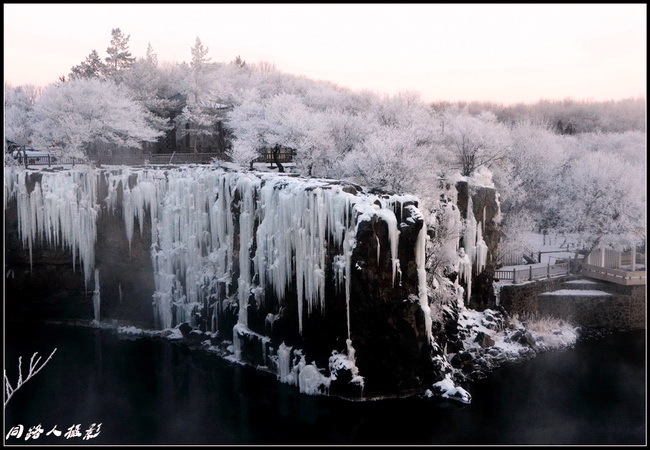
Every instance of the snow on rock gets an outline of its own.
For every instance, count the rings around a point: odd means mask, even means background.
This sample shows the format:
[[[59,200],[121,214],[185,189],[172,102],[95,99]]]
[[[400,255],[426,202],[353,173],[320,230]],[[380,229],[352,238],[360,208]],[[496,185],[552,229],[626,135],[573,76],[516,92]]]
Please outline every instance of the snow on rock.
[[[443,380],[433,384],[432,388],[429,392],[434,396],[441,396],[439,397],[455,400],[467,404],[471,403],[472,396],[464,389],[455,385],[454,381],[451,379],[451,375],[447,374]]]
[[[487,309],[480,312],[463,307],[459,315],[458,323],[459,335],[463,343],[461,351],[447,354],[446,358],[454,368],[453,378],[459,381],[483,378],[487,373],[507,361],[517,361],[530,358],[540,352],[568,347],[574,345],[578,336],[577,328],[562,320],[550,318],[534,318],[522,321],[516,316],[508,318],[498,311]]]

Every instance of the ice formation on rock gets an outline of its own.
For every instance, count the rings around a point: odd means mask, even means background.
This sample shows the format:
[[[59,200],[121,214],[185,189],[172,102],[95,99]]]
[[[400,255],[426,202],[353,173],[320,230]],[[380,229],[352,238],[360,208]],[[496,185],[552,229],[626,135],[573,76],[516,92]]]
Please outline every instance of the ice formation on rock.
[[[471,195],[468,199],[467,211],[463,236],[464,247],[459,250],[459,258],[458,265],[459,279],[466,282],[467,288],[467,299],[471,299],[472,279],[473,273],[477,274],[482,272],[486,266],[488,254],[488,247],[483,238],[482,224],[476,221],[473,211],[473,205]],[[483,215],[485,221],[485,209]],[[474,266],[477,268],[474,273]]]
[[[97,180],[93,171],[81,170],[51,173],[43,173],[40,182],[35,183],[32,190],[28,191],[26,180],[27,171],[5,169],[5,206],[8,199],[15,197],[17,201],[17,208],[19,231],[24,247],[28,248],[31,263],[33,246],[36,241],[41,241],[50,246],[72,251],[74,268],[78,260],[81,264],[87,285],[92,276],[95,262],[96,220],[98,215],[96,197]]]
[[[39,173],[29,192],[25,170],[5,170],[5,200],[15,197],[17,201],[19,230],[24,244],[31,251],[36,240],[71,250],[75,261],[80,260],[87,283],[93,274],[97,216],[102,207],[110,214],[121,212],[129,247],[137,232],[143,234],[145,221],[151,222],[151,251],[155,288],[153,297],[154,313],[158,328],[169,329],[185,322],[196,327],[197,314],[208,300],[213,310],[207,322],[210,332],[217,332],[218,315],[226,300],[237,307],[237,323],[233,330],[234,358],[241,358],[243,339],[254,337],[265,347],[269,340],[248,329],[248,310],[250,298],[263,303],[265,289],[270,288],[281,301],[291,288],[297,296],[298,330],[302,335],[305,317],[315,313],[325,314],[325,284],[334,281],[337,292],[345,292],[347,325],[346,352],[333,360],[351,371],[355,384],[364,385],[356,367],[350,319],[352,258],[360,223],[377,220],[387,227],[393,285],[401,280],[400,262],[398,258],[399,231],[397,213],[401,216],[403,208],[410,211],[409,221],[424,220],[415,206],[417,199],[411,196],[369,194],[331,180],[304,179],[265,173],[242,173],[211,166],[167,169],[121,167],[104,170],[76,169]],[[327,389],[329,381],[314,364],[308,364],[297,350],[282,344],[277,352],[277,369],[280,380],[299,385],[302,392],[315,393]],[[424,222],[415,247],[420,305],[424,313],[429,340],[433,341],[426,283],[425,263],[426,225]],[[94,316],[99,321],[99,273],[95,272]],[[106,187],[106,198],[97,199],[97,183]],[[377,241],[377,260],[382,252]]]

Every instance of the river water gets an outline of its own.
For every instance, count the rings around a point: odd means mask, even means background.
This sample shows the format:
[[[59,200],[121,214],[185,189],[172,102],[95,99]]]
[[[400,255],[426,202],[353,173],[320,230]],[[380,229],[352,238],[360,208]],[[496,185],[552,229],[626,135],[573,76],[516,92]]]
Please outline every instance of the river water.
[[[470,406],[439,400],[412,398],[363,402],[299,395],[294,387],[276,383],[275,376],[236,365],[177,343],[148,338],[127,339],[107,330],[47,324],[6,323],[5,328],[5,364],[10,381],[16,381],[18,355],[28,360],[34,351],[47,355],[56,347],[57,351],[45,368],[14,394],[5,410],[5,444],[97,445],[102,444],[425,444],[646,444],[646,331],[611,334],[601,338],[580,342],[573,348],[545,353],[533,359],[498,369],[485,379],[466,386],[474,398]],[[44,433],[26,440],[29,428],[40,426]],[[24,430],[20,438],[6,435],[21,425]],[[77,424],[81,436],[73,436]]]

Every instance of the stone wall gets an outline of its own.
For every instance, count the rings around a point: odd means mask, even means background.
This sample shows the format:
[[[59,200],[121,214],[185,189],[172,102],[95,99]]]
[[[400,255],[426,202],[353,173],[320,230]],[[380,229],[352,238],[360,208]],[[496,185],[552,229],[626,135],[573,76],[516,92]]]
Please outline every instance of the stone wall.
[[[499,304],[511,315],[517,314],[521,316],[537,314],[539,310],[537,298],[539,294],[562,289],[566,281],[580,278],[576,276],[564,276],[562,277],[553,278],[520,284],[502,285],[499,291]]]
[[[538,315],[564,319],[576,325],[584,327],[605,328],[615,330],[645,329],[646,324],[646,303],[645,286],[625,286],[607,282],[588,282],[584,284],[567,283],[567,281],[578,280],[579,276],[574,275],[516,285],[505,285],[500,288],[500,304],[509,314],[530,315]],[[585,289],[603,291],[604,295],[550,295],[549,293],[564,289]]]

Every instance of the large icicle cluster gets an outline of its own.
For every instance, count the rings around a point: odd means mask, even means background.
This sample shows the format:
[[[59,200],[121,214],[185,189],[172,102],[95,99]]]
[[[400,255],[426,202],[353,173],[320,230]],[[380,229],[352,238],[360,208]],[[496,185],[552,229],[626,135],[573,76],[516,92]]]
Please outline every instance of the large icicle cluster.
[[[407,210],[408,222],[425,221],[416,206],[417,198],[410,196],[369,194],[331,180],[310,180],[265,173],[241,173],[210,166],[168,169],[112,167],[104,170],[76,169],[52,172],[5,169],[5,202],[16,197],[19,232],[24,245],[31,252],[35,241],[71,250],[75,262],[80,261],[87,284],[94,275],[93,307],[95,320],[100,321],[100,299],[99,272],[94,267],[97,219],[101,210],[111,215],[121,211],[126,237],[130,246],[137,232],[144,233],[146,223],[151,222],[151,251],[155,288],[153,299],[154,315],[159,329],[172,328],[184,322],[196,327],[198,314],[209,312],[210,317],[203,317],[210,333],[218,331],[219,317],[227,307],[237,307],[237,322],[233,327],[232,358],[243,361],[244,340],[253,339],[263,346],[262,353],[274,365],[281,381],[299,386],[301,392],[309,394],[325,393],[341,371],[349,371],[353,383],[363,389],[364,379],[357,368],[350,321],[352,262],[359,226],[362,222],[378,220],[386,225],[393,284],[402,283],[398,247],[400,234],[398,215]],[[347,329],[345,353],[333,351],[329,363],[329,377],[322,374],[324,370],[306,361],[301,349],[280,345],[275,354],[269,353],[270,338],[249,330],[248,302],[253,295],[258,305],[264,304],[264,292],[272,291],[281,302],[290,292],[297,297],[298,330],[302,335],[305,317],[316,312],[325,314],[325,284],[333,284],[337,293],[345,294]],[[425,317],[428,340],[433,343],[425,268],[426,226],[424,222],[415,247],[419,302]],[[99,185],[106,190],[106,198],[97,198]],[[377,238],[377,258],[379,262],[382,245]],[[277,315],[269,313],[267,320],[271,326]]]
[[[152,259],[155,285],[154,306],[157,325],[165,330],[186,321],[195,326],[196,314],[207,301],[211,303],[213,313],[207,322],[211,331],[216,331],[221,299],[213,297],[219,286],[225,286],[227,298],[237,299],[239,332],[248,327],[247,306],[250,294],[259,294],[260,302],[268,285],[281,300],[291,288],[297,293],[298,329],[302,333],[304,316],[325,308],[325,283],[335,283],[338,292],[345,292],[347,311],[347,339],[351,339],[349,310],[352,253],[356,245],[356,234],[359,223],[377,218],[387,224],[393,283],[399,282],[401,275],[398,257],[399,229],[395,211],[401,211],[403,203],[417,203],[415,197],[378,195],[359,192],[351,193],[341,184],[328,180],[308,180],[271,174],[231,172],[215,167],[196,167],[181,169],[122,168],[99,171],[79,169],[41,173],[31,192],[27,192],[26,170],[5,171],[5,202],[14,195],[17,199],[20,235],[30,251],[36,239],[72,250],[75,259],[80,259],[87,281],[93,274],[97,216],[102,201],[111,214],[121,207],[126,236],[130,245],[137,229],[143,234],[146,215],[151,222]],[[426,231],[424,225],[416,248],[420,303],[427,319],[427,334],[431,337],[424,262]],[[97,200],[97,182],[107,186],[107,197]],[[99,312],[99,283],[97,279],[95,311]],[[412,217],[422,217],[414,206],[409,206]],[[212,293],[212,298],[206,300],[206,293]]]
[[[282,299],[291,285],[295,287],[298,303],[299,332],[302,332],[304,314],[311,314],[315,309],[324,310],[326,267],[333,267],[332,283],[345,283],[346,298],[349,303],[350,262],[358,224],[376,215],[388,225],[394,282],[399,272],[397,253],[399,234],[394,210],[406,201],[414,201],[412,197],[389,197],[345,192],[343,186],[326,180],[308,180],[264,174],[229,172],[212,168],[194,168],[190,171],[122,170],[118,173],[107,172],[108,191],[107,204],[114,205],[118,187],[123,188],[123,212],[128,240],[132,239],[135,221],[142,227],[145,211],[149,209],[152,225],[153,257],[156,287],[155,299],[156,313],[161,327],[170,328],[181,322],[193,322],[193,312],[201,305],[204,289],[211,283],[222,281],[237,289],[240,325],[247,326],[247,303],[252,290],[262,291],[270,285],[278,298]],[[137,172],[137,183],[129,188],[129,179]],[[338,254],[328,255],[328,248],[338,249]],[[236,266],[238,280],[230,280]],[[175,307],[177,318],[172,318],[171,307]],[[239,241],[239,247],[235,246],[235,235]],[[305,303],[308,311],[301,311]]]
[[[467,299],[471,299],[472,280],[473,268],[476,267],[476,274],[481,273],[484,269],[487,262],[488,251],[488,247],[483,238],[483,233],[482,222],[477,222],[474,216],[472,199],[470,195],[468,198],[467,211],[465,222],[465,229],[463,235],[464,246],[460,250],[458,263],[459,267],[458,271],[460,280],[465,281],[467,286]],[[485,220],[485,211],[483,215],[483,223]]]
[[[30,263],[35,242],[43,242],[50,246],[71,251],[73,256],[73,266],[76,270],[77,260],[81,264],[87,285],[93,275],[95,261],[96,221],[98,213],[97,202],[97,179],[94,172],[87,170],[82,170],[55,172],[42,172],[40,182],[34,183],[33,189],[29,192],[26,177],[28,172],[24,170],[13,170],[5,168],[4,188],[5,208],[9,199],[16,197],[19,233],[24,246],[29,249]]]

